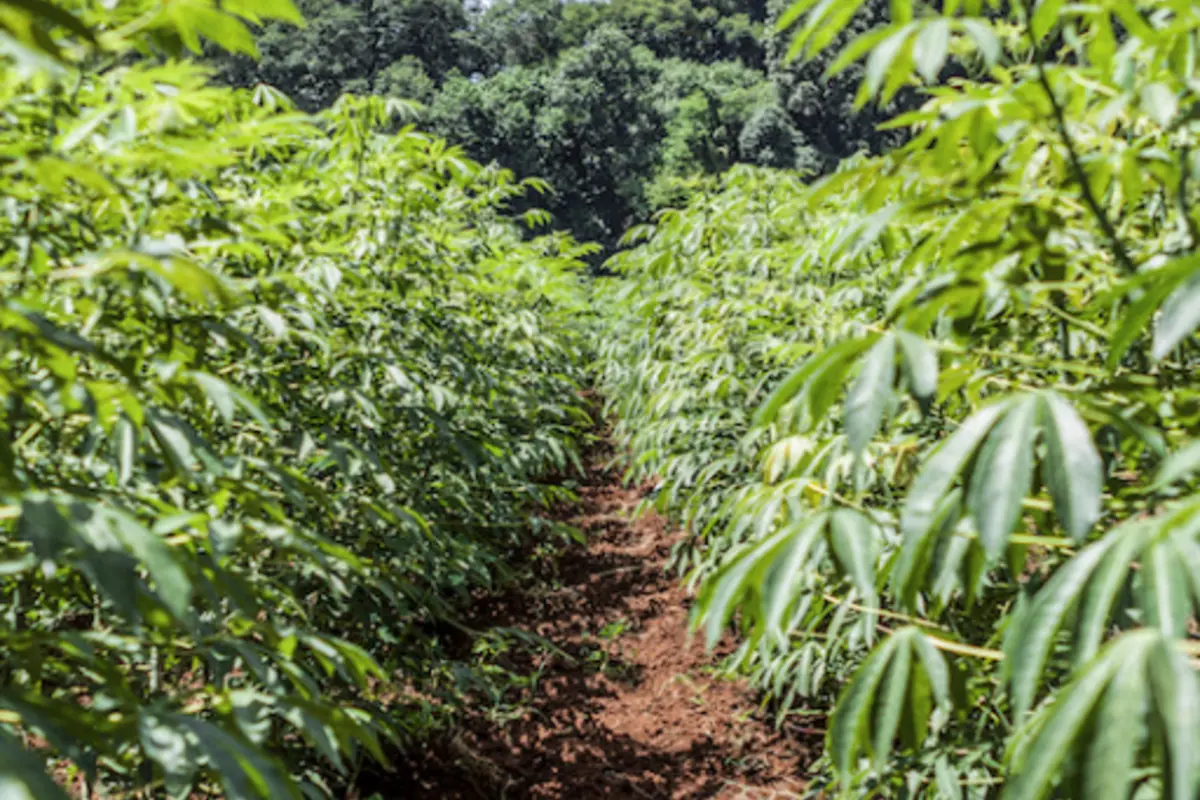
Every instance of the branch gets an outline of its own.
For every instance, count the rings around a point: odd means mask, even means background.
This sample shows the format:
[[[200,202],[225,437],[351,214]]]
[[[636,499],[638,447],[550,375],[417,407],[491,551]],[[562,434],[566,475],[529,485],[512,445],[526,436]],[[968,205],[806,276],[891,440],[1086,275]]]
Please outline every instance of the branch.
[[[1025,7],[1026,14],[1025,29],[1032,48],[1039,82],[1052,108],[1058,133],[1066,149],[1076,179],[1080,186],[1083,198],[1110,243],[1119,266],[1128,274],[1135,274],[1137,270],[1120,240],[1112,223],[1100,205],[1092,190],[1075,145],[1068,131],[1065,113],[1053,90],[1048,79],[1040,46],[1035,37],[1030,22],[1032,15],[1032,0],[1027,0]]]

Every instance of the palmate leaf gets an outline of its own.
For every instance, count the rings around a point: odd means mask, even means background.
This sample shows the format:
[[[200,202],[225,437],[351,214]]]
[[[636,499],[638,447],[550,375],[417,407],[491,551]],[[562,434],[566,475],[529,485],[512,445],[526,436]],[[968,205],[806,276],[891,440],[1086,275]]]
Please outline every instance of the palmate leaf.
[[[928,615],[939,615],[957,597],[962,598],[969,613],[986,585],[988,560],[969,518],[963,515],[961,491],[956,489],[946,497],[933,525],[926,535],[905,540],[891,565],[889,577],[901,606]]]
[[[958,475],[997,420],[1008,410],[1008,403],[998,403],[981,409],[962,423],[954,433],[939,445],[923,466],[908,492],[901,516],[901,531],[906,540],[923,536],[929,532],[937,511]]]
[[[1140,733],[1133,723],[1142,713],[1142,700],[1138,691],[1139,675],[1137,669],[1119,668],[1101,701],[1101,707],[1092,729],[1093,740],[1086,758],[1083,777],[1084,791],[1081,796],[1103,800],[1126,800],[1132,781],[1140,737]]]
[[[914,46],[914,60],[917,71],[926,81],[931,82],[936,80],[946,61],[950,39],[951,21],[937,18],[926,23],[917,35]]]
[[[904,356],[904,367],[910,391],[923,410],[927,410],[937,392],[938,382],[938,359],[936,351],[927,341],[907,331],[901,330],[895,334]]]
[[[759,407],[754,417],[755,427],[771,424],[783,408],[798,397],[805,399],[810,426],[822,421],[841,390],[844,376],[857,366],[859,372],[846,395],[843,412],[844,426],[852,451],[860,454],[878,431],[891,398],[897,375],[897,351],[901,355],[909,391],[923,409],[927,409],[937,389],[938,369],[936,351],[924,340],[907,331],[847,339],[810,357],[783,381]],[[855,363],[865,351],[860,364]]]
[[[1139,273],[1128,281],[1127,294],[1138,293],[1119,319],[1110,341],[1107,363],[1111,367],[1118,365],[1128,350],[1147,330],[1159,309],[1163,310],[1154,331],[1153,351],[1156,358],[1161,358],[1178,344],[1195,325],[1194,320],[1189,328],[1190,315],[1196,313],[1194,303],[1189,306],[1181,305],[1189,295],[1189,286],[1196,287],[1200,255],[1187,255],[1172,260],[1160,268]]]
[[[786,542],[791,530],[785,529],[753,547],[713,576],[702,588],[696,603],[696,618],[705,620],[706,643],[709,648],[714,647],[720,639],[741,598],[754,586],[755,582],[751,580],[757,570],[761,575],[763,563],[778,553]]]
[[[897,64],[908,57],[914,35],[920,27],[912,22],[893,29],[889,36],[873,48],[867,58],[862,90],[855,104],[862,106],[867,100],[877,97],[886,103],[894,91],[892,85],[894,76],[903,76],[907,70],[904,64]]]
[[[872,345],[877,337],[864,337],[866,338],[845,340],[811,357],[795,370],[777,387],[760,406],[753,417],[753,423],[756,427],[769,425],[774,422],[781,409],[803,391],[807,390],[813,378],[831,367],[856,355]]]
[[[845,419],[844,425],[851,449],[856,454],[860,454],[877,431],[882,421],[885,409],[890,398],[895,372],[895,339],[889,335],[881,338],[866,355],[861,369],[846,398],[844,411]]]
[[[280,768],[277,763],[249,742],[218,726],[197,718],[176,714],[163,717],[165,723],[174,727],[195,743],[196,750],[220,777],[226,795],[237,800],[252,800],[284,798],[299,800],[302,796],[297,786]]]
[[[1032,718],[1009,759],[1010,778],[1001,793],[1002,800],[1040,800],[1051,795],[1055,780],[1070,758],[1079,761],[1083,793],[1069,793],[1073,796],[1126,797],[1137,753],[1145,744],[1137,732],[1140,726],[1165,750],[1167,766],[1163,773],[1164,796],[1177,800],[1190,800],[1200,788],[1200,764],[1195,757],[1200,741],[1200,681],[1172,640],[1153,630],[1138,630],[1119,637],[1103,649],[1059,695],[1043,714]],[[1087,734],[1089,726],[1108,723],[1116,730]]]
[[[138,719],[139,739],[143,752],[162,770],[164,786],[170,798],[186,797],[190,791],[194,777],[200,766],[195,737],[190,735],[179,724],[173,724],[169,717],[150,711],[144,711]]]
[[[1036,41],[1041,42],[1045,37],[1060,22],[1060,14],[1066,0],[1038,0],[1030,21],[1031,33]]]
[[[887,758],[898,736],[907,749],[918,748],[926,735],[933,707],[947,709],[951,706],[949,672],[944,658],[917,627],[907,627],[895,632],[877,646],[858,669],[840,698],[832,714],[827,744],[834,766],[843,782],[852,783],[858,757],[865,752],[873,754],[877,767]]]
[[[843,574],[847,576],[860,596],[866,599],[868,605],[874,606],[877,600],[875,585],[875,569],[878,556],[878,535],[873,524],[864,514],[852,509],[840,509],[832,513],[829,529],[829,543]]]
[[[966,420],[928,459],[910,487],[901,516],[901,532],[906,540],[915,539],[910,556],[915,556],[922,539],[929,536],[935,515],[958,475],[973,460],[974,466],[966,480],[966,505],[989,559],[995,561],[1006,551],[1009,537],[1020,516],[1022,504],[1031,487],[1035,457],[1035,443],[1040,433],[1047,446],[1041,472],[1050,490],[1056,515],[1071,535],[1079,540],[1091,529],[1099,515],[1102,463],[1085,425],[1069,403],[1054,393],[1045,392],[1013,397],[984,407]]]
[[[1030,708],[1056,638],[1069,623],[1071,613],[1075,611],[1073,661],[1078,669],[1095,655],[1106,630],[1122,589],[1134,581],[1138,603],[1147,623],[1154,625],[1166,636],[1181,636],[1186,620],[1200,608],[1200,504],[1191,503],[1155,519],[1127,521],[1065,563],[1035,595],[1029,607],[1013,621],[1005,642],[1006,663],[1016,714],[1020,715]],[[1141,563],[1141,571],[1130,569],[1136,563]]]
[[[880,534],[874,523],[860,512],[849,509],[811,513],[796,503],[789,503],[788,519],[778,531],[741,549],[717,572],[702,585],[695,607],[695,622],[704,624],[709,648],[716,644],[735,611],[740,608],[743,614],[742,629],[754,640],[764,636],[777,643],[785,642],[788,632],[783,626],[806,586],[813,580],[827,553],[833,553],[833,565],[870,607],[876,605],[875,572]]]
[[[778,643],[785,643],[787,632],[784,628],[784,623],[802,589],[811,579],[809,572],[814,550],[826,521],[822,515],[816,515],[803,523],[789,539],[784,549],[772,563],[763,580],[761,592],[761,629],[763,634]]]
[[[1159,628],[1167,636],[1181,637],[1186,633],[1188,622],[1193,616],[1192,596],[1198,585],[1191,569],[1199,564],[1195,557],[1200,544],[1185,528],[1168,532],[1166,536],[1156,537],[1151,547],[1144,551],[1141,558],[1142,563],[1137,582],[1139,608],[1144,612],[1145,624]]]

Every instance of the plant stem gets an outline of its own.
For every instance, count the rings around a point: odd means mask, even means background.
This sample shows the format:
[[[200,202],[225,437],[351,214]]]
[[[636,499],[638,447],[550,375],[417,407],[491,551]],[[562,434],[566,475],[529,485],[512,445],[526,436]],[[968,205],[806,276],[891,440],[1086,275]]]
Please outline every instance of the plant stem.
[[[1025,9],[1026,13],[1025,30],[1031,45],[1039,83],[1051,106],[1059,136],[1065,147],[1076,180],[1079,184],[1083,198],[1111,246],[1118,265],[1126,274],[1133,275],[1137,270],[1106,213],[1100,205],[1091,187],[1074,142],[1069,133],[1064,109],[1054,92],[1047,75],[1042,50],[1033,33],[1031,22],[1033,13],[1032,0],[1026,0]]]

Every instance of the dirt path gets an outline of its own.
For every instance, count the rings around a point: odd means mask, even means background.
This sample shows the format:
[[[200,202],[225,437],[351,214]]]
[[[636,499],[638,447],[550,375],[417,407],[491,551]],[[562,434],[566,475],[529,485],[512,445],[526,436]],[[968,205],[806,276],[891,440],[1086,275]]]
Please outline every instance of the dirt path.
[[[551,641],[567,655],[546,655],[528,666],[542,673],[524,716],[503,726],[472,718],[438,753],[425,753],[381,793],[386,798],[707,798],[798,798],[804,766],[812,760],[820,741],[803,742],[777,735],[768,723],[751,716],[757,711],[752,694],[744,686],[712,677],[714,660],[698,641],[687,647],[686,624],[688,597],[663,567],[677,534],[668,531],[661,519],[650,515],[631,522],[628,518],[642,495],[621,485],[618,474],[600,464],[592,468],[582,489],[578,515],[568,520],[586,532],[590,542],[559,557],[538,586],[523,587],[481,609],[474,626],[502,625],[533,632]]]

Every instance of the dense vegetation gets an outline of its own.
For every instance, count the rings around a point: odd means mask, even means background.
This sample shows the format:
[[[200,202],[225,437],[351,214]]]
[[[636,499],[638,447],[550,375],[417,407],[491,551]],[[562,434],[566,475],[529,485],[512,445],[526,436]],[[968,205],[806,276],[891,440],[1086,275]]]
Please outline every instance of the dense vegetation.
[[[824,172],[860,150],[880,152],[901,140],[897,132],[879,133],[874,127],[886,114],[858,112],[852,106],[857,81],[852,74],[831,82],[819,79],[825,64],[787,65],[786,37],[769,33],[783,7],[742,0],[498,0],[474,9],[457,0],[305,0],[299,4],[310,23],[302,32],[283,22],[266,26],[258,38],[262,58],[220,58],[223,78],[243,87],[263,82],[282,90],[308,111],[326,107],[345,91],[414,100],[426,106],[414,117],[421,125],[462,145],[473,158],[546,180],[555,193],[539,201],[576,237],[613,247],[627,226],[687,197],[701,183],[739,162]],[[886,1],[871,0],[869,21],[886,18]]]
[[[938,80],[949,58],[978,78],[931,88],[925,105],[893,123],[913,130],[912,142],[880,158],[853,161],[811,188],[789,174],[736,169],[717,190],[629,235],[643,244],[616,259],[623,280],[606,286],[601,384],[632,452],[632,476],[661,476],[657,504],[688,526],[692,536],[677,558],[699,590],[695,621],[714,642],[732,620],[746,640],[734,664],[754,677],[781,717],[829,709],[825,776],[852,797],[1195,798],[1200,792],[1200,628],[1200,382],[1200,267],[1195,185],[1196,53],[1200,19],[1191,0],[1081,3],[1043,0],[1034,4],[957,2],[926,6],[893,2],[891,22],[852,39],[830,68],[836,71],[864,56],[862,95],[888,101],[899,89]],[[802,0],[791,11],[797,49],[816,54],[835,39],[858,3]]]
[[[527,240],[504,207],[526,189],[503,170],[481,167],[441,141],[412,131],[385,133],[394,110],[384,99],[347,97],[312,119],[292,111],[280,94],[211,87],[202,66],[128,58],[155,37],[202,35],[229,46],[248,36],[237,19],[222,12],[172,14],[170,5],[122,3],[113,11],[89,5],[74,19],[34,5],[98,42],[62,43],[55,66],[45,40],[30,35],[3,71],[0,363],[0,620],[0,794],[7,798],[59,796],[42,762],[65,784],[112,798],[155,786],[182,797],[193,787],[230,798],[328,795],[363,763],[438,724],[455,699],[491,675],[441,653],[440,633],[474,589],[504,580],[512,552],[572,534],[537,511],[571,492],[542,479],[572,470],[589,419],[581,396],[579,258],[587,252],[562,235]],[[242,5],[242,13],[291,17],[288,3]],[[17,7],[3,6],[9,32],[20,32]]]
[[[466,694],[496,695],[488,632],[463,630],[462,607],[509,578],[530,547],[556,547],[575,535],[541,510],[572,495],[568,483],[591,423],[580,389],[594,379],[629,453],[629,478],[660,480],[654,502],[688,531],[675,561],[697,593],[694,621],[711,643],[733,627],[742,637],[729,669],[751,676],[778,717],[827,715],[828,739],[813,789],[882,797],[1200,797],[1200,271],[1196,139],[1200,17],[1191,0],[948,0],[936,3],[811,0],[746,14],[776,22],[759,65],[728,8],[713,17],[660,15],[629,1],[590,10],[546,4],[546,28],[519,6],[329,6],[302,35],[324,48],[353,20],[381,36],[448,19],[412,38],[428,51],[331,45],[331,54],[381,53],[360,86],[336,79],[297,110],[279,89],[226,89],[184,52],[255,50],[252,25],[300,19],[288,1],[97,4],[0,0],[0,188],[0,396],[0,792],[6,797],[125,795],[335,796],[361,767],[445,724]],[[535,235],[548,221],[528,194],[545,188],[404,125],[418,110],[378,91],[384,70],[400,86],[426,75],[428,120],[525,171],[552,166],[581,204],[570,224],[603,238],[651,207],[678,205],[631,229],[589,302],[582,261],[596,250],[562,234]],[[459,45],[489,20],[494,65],[462,79]],[[816,183],[789,166],[817,141]],[[452,630],[479,646],[478,662],[445,647]],[[895,147],[874,157],[835,149],[866,141]],[[829,109],[803,121],[809,101]]]

